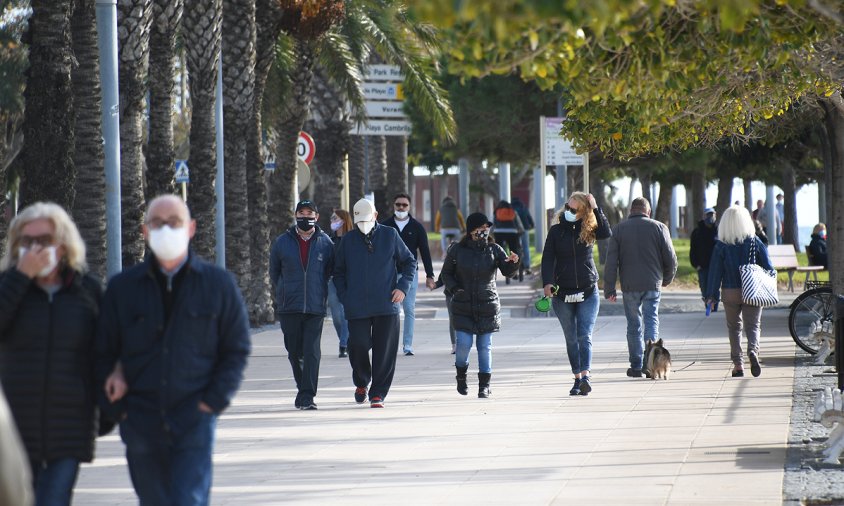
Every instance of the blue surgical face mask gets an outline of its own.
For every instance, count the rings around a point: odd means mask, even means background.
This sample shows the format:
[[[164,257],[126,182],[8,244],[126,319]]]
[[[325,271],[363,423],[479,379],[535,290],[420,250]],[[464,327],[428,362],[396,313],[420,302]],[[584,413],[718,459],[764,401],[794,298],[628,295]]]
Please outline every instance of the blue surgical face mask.
[[[713,214],[712,216],[708,216],[705,218],[705,222],[708,224],[712,225],[715,224],[716,220],[715,216]]]
[[[564,213],[564,219],[569,222],[573,222],[577,221],[577,217],[575,213],[573,213],[569,210],[565,210]]]
[[[827,235],[825,230],[823,230],[818,233],[818,234],[821,239],[826,239],[826,235]]]

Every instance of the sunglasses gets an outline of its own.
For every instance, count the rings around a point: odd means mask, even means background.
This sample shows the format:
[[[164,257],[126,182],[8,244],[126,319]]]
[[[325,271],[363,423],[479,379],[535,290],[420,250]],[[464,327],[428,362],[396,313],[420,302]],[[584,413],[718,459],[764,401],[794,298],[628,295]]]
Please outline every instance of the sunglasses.
[[[21,236],[19,240],[20,246],[26,248],[31,248],[35,243],[43,247],[47,247],[52,245],[54,241],[53,235],[49,234],[45,234],[37,236],[29,236],[25,235]]]
[[[567,204],[564,205],[564,210],[570,211],[571,212],[576,213],[578,210],[571,207]]]
[[[394,206],[397,208],[405,208],[409,207],[409,204],[405,203],[394,203]]]

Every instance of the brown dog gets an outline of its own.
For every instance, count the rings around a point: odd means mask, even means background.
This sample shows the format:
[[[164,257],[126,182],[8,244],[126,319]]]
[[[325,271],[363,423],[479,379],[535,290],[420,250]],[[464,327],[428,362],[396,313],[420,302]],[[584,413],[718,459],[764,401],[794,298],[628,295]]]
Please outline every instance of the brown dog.
[[[647,371],[652,379],[656,379],[661,378],[668,381],[671,368],[671,359],[670,354],[663,344],[662,338],[655,342],[648,341],[645,356],[645,364]]]

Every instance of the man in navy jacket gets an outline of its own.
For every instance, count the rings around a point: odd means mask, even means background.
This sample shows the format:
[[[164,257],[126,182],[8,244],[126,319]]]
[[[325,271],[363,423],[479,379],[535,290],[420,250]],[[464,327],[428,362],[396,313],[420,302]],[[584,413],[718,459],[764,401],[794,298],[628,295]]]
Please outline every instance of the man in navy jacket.
[[[317,206],[309,199],[297,203],[295,212],[296,224],[278,237],[273,244],[270,256],[270,279],[276,295],[276,303],[280,324],[298,392],[294,404],[297,409],[306,410],[318,409],[313,399],[316,395],[321,354],[320,343],[325,315],[329,279],[333,269],[334,245],[330,238],[316,224],[319,217]]]
[[[416,268],[416,261],[394,228],[376,224],[377,213],[372,202],[362,198],[354,205],[353,214],[356,229],[345,234],[337,247],[333,279],[349,325],[349,357],[353,372],[353,381],[356,387],[355,399],[359,404],[366,401],[367,387],[372,381],[369,397],[371,408],[382,408],[394,376],[399,330],[399,305],[404,299]],[[372,349],[372,364],[368,357]]]
[[[226,271],[204,261],[189,251],[188,245],[195,232],[196,225],[183,201],[173,194],[153,199],[146,213],[143,232],[152,252],[145,261],[113,277],[102,301],[97,340],[97,373],[100,381],[104,381],[109,403],[102,399],[102,404],[120,424],[121,437],[125,444],[131,479],[141,504],[208,504],[212,478],[212,452],[217,416],[228,407],[241,382],[251,346],[246,308],[234,280]],[[123,374],[112,373],[118,361]]]
[[[426,272],[426,287],[432,290],[436,286],[427,235],[423,225],[410,215],[409,210],[411,201],[409,195],[401,193],[394,196],[394,215],[383,223],[386,225],[395,228],[403,241],[413,255],[418,264],[420,255]],[[403,351],[406,356],[413,356],[412,346],[415,318],[415,305],[418,282],[418,270],[415,270],[409,289],[402,303],[402,307],[404,312]]]

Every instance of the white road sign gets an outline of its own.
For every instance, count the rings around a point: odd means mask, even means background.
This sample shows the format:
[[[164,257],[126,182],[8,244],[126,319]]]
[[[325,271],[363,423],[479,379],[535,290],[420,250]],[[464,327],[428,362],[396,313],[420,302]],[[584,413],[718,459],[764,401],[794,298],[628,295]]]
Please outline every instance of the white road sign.
[[[353,135],[392,136],[409,136],[412,132],[411,122],[402,120],[370,120],[367,125],[363,125],[359,127],[353,127],[350,133]]]
[[[367,100],[403,100],[404,98],[403,92],[401,84],[364,82],[364,98]]]
[[[569,140],[561,136],[560,132],[562,123],[566,118],[552,117],[545,117],[544,124],[540,126],[544,129],[544,144],[545,164],[557,166],[570,165],[583,165],[583,156],[577,153]]]
[[[375,64],[377,65],[371,65],[365,69],[364,78],[369,81],[396,81],[400,82],[404,80],[404,75],[399,66],[393,65]]]
[[[368,118],[407,118],[403,110],[403,102],[397,101],[367,101],[365,104],[366,113]]]

